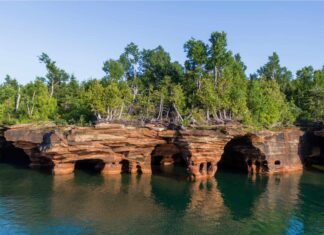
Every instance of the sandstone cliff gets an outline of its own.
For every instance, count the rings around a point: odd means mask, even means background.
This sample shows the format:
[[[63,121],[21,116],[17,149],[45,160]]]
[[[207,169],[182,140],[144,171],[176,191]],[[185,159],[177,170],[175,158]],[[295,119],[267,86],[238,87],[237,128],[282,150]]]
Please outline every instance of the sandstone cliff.
[[[185,130],[169,130],[165,128],[149,125],[142,127],[136,127],[117,124],[103,124],[92,127],[74,127],[70,126],[60,127],[51,124],[43,126],[29,125],[8,126],[4,133],[5,139],[16,147],[23,150],[30,158],[30,167],[46,166],[52,166],[54,174],[69,174],[73,172],[77,162],[86,160],[95,162],[101,170],[102,174],[118,174],[122,172],[150,174],[152,159],[159,157],[162,164],[172,164],[177,161],[179,156],[184,161],[190,176],[197,178],[201,178],[214,176],[219,162],[225,162],[230,166],[234,164],[241,164],[241,168],[245,167],[251,173],[270,173],[302,169],[302,162],[299,153],[299,139],[303,133],[297,129],[288,129],[281,132],[271,132],[247,133],[237,128],[223,127],[210,130],[189,129]],[[261,169],[260,165],[265,166]],[[244,141],[236,141],[241,139]]]

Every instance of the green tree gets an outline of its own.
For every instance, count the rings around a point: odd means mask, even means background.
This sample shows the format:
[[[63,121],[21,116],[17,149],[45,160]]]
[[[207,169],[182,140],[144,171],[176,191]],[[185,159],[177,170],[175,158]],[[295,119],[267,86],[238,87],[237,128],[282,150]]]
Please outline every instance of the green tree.
[[[280,90],[278,83],[274,80],[269,80],[265,78],[261,78],[260,80],[251,81],[249,93],[250,94],[248,102],[252,115],[254,123],[259,124],[266,127],[270,127],[292,122],[294,121],[294,117],[291,112],[288,103],[286,102],[284,94]]]
[[[0,94],[1,114],[0,113],[1,117],[0,123],[6,122],[10,122],[16,119],[18,110],[19,110],[21,97],[20,87],[22,87],[18,84],[17,80],[12,78],[8,75],[7,75],[4,80],[5,80],[3,84],[0,85]]]
[[[193,77],[196,82],[197,89],[198,91],[201,87],[201,78],[205,75],[206,71],[205,70],[205,66],[207,62],[207,57],[208,55],[207,50],[207,46],[200,40],[196,40],[193,37],[184,44],[184,49],[186,53],[188,60],[185,61],[185,66],[187,70],[187,73],[193,76]]]
[[[101,82],[97,80],[92,80],[86,89],[84,97],[88,106],[91,110],[98,121],[104,119],[108,121],[119,119],[121,118],[126,106],[130,103],[131,99],[131,91],[124,81],[119,83],[115,81],[109,81],[107,85],[103,86]]]
[[[20,118],[24,120],[35,120],[39,121],[53,119],[55,118],[57,104],[56,103],[56,99],[50,96],[46,85],[40,80],[36,80],[25,85],[22,90],[22,108],[20,111]]]
[[[217,86],[219,94],[226,93],[223,97],[222,103],[223,108],[228,112],[223,113],[224,118],[232,120],[232,119],[241,120],[245,121],[250,119],[250,113],[247,106],[247,80],[244,71],[246,67],[241,60],[239,55],[235,55],[235,58],[231,59],[228,66],[224,71],[224,76],[220,79],[220,83],[226,84],[227,86],[219,85]]]
[[[152,84],[157,87],[162,80],[163,80],[166,75],[172,78],[172,82],[180,82],[182,78],[183,74],[183,70],[180,64],[176,62],[172,62],[169,54],[164,50],[162,46],[158,46],[158,47],[152,50],[143,50],[141,54],[141,69],[142,77],[144,81],[145,85]]]
[[[82,96],[84,98],[87,105],[98,121],[102,120],[102,116],[105,112],[104,97],[104,88],[100,82],[101,81],[95,80],[90,80],[86,86],[87,87]]]
[[[209,67],[213,70],[214,76],[214,83],[216,84],[217,79],[222,76],[222,74],[223,70],[227,63],[231,54],[227,49],[227,36],[225,32],[213,32],[210,37],[209,41],[211,44],[209,48]]]
[[[40,62],[45,64],[46,65],[47,73],[45,77],[50,90],[50,97],[52,97],[56,94],[59,89],[60,85],[68,81],[69,77],[69,76],[64,70],[57,67],[56,62],[51,60],[49,56],[45,53],[42,53],[39,57]]]
[[[292,78],[292,73],[285,67],[281,67],[279,57],[277,53],[273,52],[273,54],[272,55],[268,57],[268,62],[258,70],[259,77],[263,77],[269,80],[276,80],[279,85],[282,92],[284,92],[288,99],[289,98],[290,98],[292,91],[292,86],[291,82]]]
[[[324,68],[316,70],[310,66],[304,67],[297,71],[295,80],[290,71],[281,65],[279,57],[275,52],[268,58],[268,62],[255,73],[250,75],[249,80],[246,75],[246,66],[238,53],[234,55],[227,47],[227,36],[225,32],[212,32],[208,43],[191,38],[184,44],[184,50],[187,58],[183,66],[176,61],[172,61],[168,52],[161,46],[151,49],[139,50],[137,45],[133,43],[128,44],[118,59],[108,59],[103,65],[104,77],[98,80],[92,79],[79,83],[76,78],[57,66],[56,62],[43,52],[38,61],[45,64],[48,73],[43,77],[37,77],[34,81],[24,85],[18,84],[17,80],[7,76],[0,86],[0,123],[14,123],[32,121],[51,120],[76,124],[84,124],[95,121],[112,121],[120,119],[134,119],[185,122],[196,120],[201,123],[205,123],[238,121],[249,124],[267,127],[290,124],[297,118],[315,121],[323,121],[324,99]]]
[[[128,79],[131,80],[135,81],[136,80],[139,67],[140,53],[137,45],[132,42],[126,46],[124,50],[124,53],[120,56],[120,60],[124,65],[124,66],[127,70]]]
[[[319,121],[323,122],[324,120],[324,67],[322,70],[318,70],[314,71],[313,79],[313,83],[310,88],[307,92],[306,97],[307,97],[306,104],[308,106],[303,108],[309,113],[307,115],[310,120]]]
[[[201,88],[197,93],[197,99],[200,104],[200,107],[202,107],[206,114],[206,118],[209,122],[210,118],[210,113],[213,112],[215,117],[217,116],[217,109],[218,111],[220,105],[219,98],[214,88],[213,82],[211,79],[207,78],[203,78],[202,80],[202,84]]]
[[[58,107],[58,115],[59,121],[67,122],[72,124],[76,124],[91,120],[92,113],[87,106],[84,97],[83,98],[84,92],[84,84],[80,84],[73,75],[70,78],[69,82],[65,83],[66,84],[61,85],[59,95],[57,99],[59,100]]]
[[[125,73],[125,69],[123,64],[120,61],[111,59],[105,62],[104,63],[103,70],[107,75],[108,80],[118,81],[122,80],[123,77]]]
[[[293,98],[296,105],[298,107],[302,110],[301,113],[300,118],[305,119],[311,119],[311,112],[310,114],[308,104],[309,92],[312,88],[314,84],[314,70],[312,66],[307,66],[297,71],[296,75],[296,79],[293,82]]]

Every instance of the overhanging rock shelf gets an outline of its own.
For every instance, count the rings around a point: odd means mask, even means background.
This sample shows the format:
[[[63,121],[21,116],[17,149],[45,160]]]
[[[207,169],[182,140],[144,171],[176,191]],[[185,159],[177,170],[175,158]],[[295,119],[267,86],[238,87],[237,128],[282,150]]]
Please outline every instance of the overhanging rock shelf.
[[[147,125],[143,127],[137,127],[118,124],[103,124],[93,127],[60,127],[53,125],[16,125],[6,127],[3,131],[4,139],[16,148],[21,149],[27,154],[30,160],[30,167],[51,166],[54,175],[71,174],[75,168],[76,162],[84,160],[97,160],[97,163],[102,165],[101,173],[105,175],[114,174],[119,174],[123,172],[148,174],[152,174],[151,163],[154,158],[159,157],[162,164],[174,164],[174,156],[180,156],[185,163],[189,176],[196,178],[202,178],[213,177],[219,167],[229,167],[247,171],[252,174],[257,173],[264,173],[269,174],[277,172],[284,172],[303,169],[302,160],[300,153],[300,140],[303,132],[296,128],[288,129],[278,132],[267,131],[254,133],[247,133],[239,128],[221,127],[211,130],[188,129],[182,130],[169,130],[165,128],[152,125]],[[123,164],[127,164],[127,170]]]

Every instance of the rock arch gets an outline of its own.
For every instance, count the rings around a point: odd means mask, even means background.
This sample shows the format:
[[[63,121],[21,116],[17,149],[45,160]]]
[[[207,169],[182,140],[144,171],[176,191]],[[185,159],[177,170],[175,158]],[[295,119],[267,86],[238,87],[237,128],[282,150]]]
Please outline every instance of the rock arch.
[[[268,172],[268,165],[265,154],[258,148],[253,145],[252,139],[252,135],[247,135],[243,136],[239,136],[234,138],[226,144],[223,154],[220,161],[219,161],[218,165],[220,169],[229,169],[237,171],[246,172],[251,174],[258,173],[264,173]]]
[[[160,154],[164,164],[171,164],[178,158],[177,154],[181,154],[186,161],[186,165],[190,176],[194,178],[204,178],[213,177],[219,166],[227,166],[249,172],[266,172],[270,173],[284,171],[301,170],[303,166],[300,157],[300,138],[303,132],[296,128],[274,131],[264,131],[248,134],[239,128],[221,127],[206,129],[193,128],[189,129],[170,130],[164,127],[149,125],[138,127],[111,123],[92,127],[59,127],[52,124],[43,126],[31,125],[21,125],[8,127],[3,134],[4,139],[25,152],[31,160],[31,166],[50,164],[54,165],[53,174],[71,174],[74,170],[74,165],[77,160],[88,159],[101,159],[105,164],[101,174],[120,174],[122,170],[121,160],[129,160],[129,173],[136,173],[151,174],[151,163],[152,157],[160,146],[165,146],[161,149],[168,149],[172,152]],[[281,160],[280,168],[274,168],[274,160]],[[170,144],[174,146],[176,150],[165,147]],[[49,161],[40,161],[48,158]],[[236,155],[232,160],[231,155]]]
[[[186,173],[187,172],[188,164],[187,160],[188,158],[187,154],[188,150],[183,147],[173,142],[169,142],[171,143],[160,144],[155,147],[151,154],[151,166],[152,172],[153,174],[176,175],[178,176],[182,174],[179,170],[181,166],[182,169],[182,173]],[[178,171],[174,171],[175,167]]]
[[[248,134],[234,137],[232,140],[227,143],[224,149],[224,152],[218,165],[221,168],[228,168],[252,174],[264,173],[269,174],[300,170],[303,169],[300,140],[303,132],[297,129],[286,129],[280,132],[264,131],[259,132],[256,134]]]
[[[151,163],[159,163],[163,165],[178,164],[184,163],[187,164],[187,157],[185,153],[187,151],[181,148],[184,148],[180,146],[175,143],[167,143],[165,144],[160,144],[155,147],[151,155]]]

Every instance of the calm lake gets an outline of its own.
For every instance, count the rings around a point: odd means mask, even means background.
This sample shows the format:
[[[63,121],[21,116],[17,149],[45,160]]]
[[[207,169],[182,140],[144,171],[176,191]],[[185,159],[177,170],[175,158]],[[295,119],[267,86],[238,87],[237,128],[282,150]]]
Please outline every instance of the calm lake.
[[[216,177],[212,179],[193,182],[189,182],[179,177],[172,177],[168,175],[136,176],[126,174],[122,175],[108,176],[94,175],[80,170],[76,171],[75,175],[54,177],[42,172],[21,168],[2,163],[0,167],[0,234],[154,234],[289,234],[324,234],[324,174],[313,172],[300,172],[268,177],[264,176],[250,177],[243,174],[224,172],[217,173]]]

